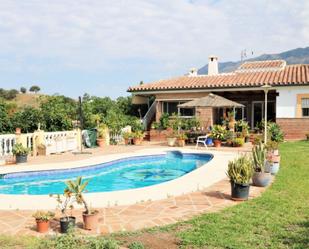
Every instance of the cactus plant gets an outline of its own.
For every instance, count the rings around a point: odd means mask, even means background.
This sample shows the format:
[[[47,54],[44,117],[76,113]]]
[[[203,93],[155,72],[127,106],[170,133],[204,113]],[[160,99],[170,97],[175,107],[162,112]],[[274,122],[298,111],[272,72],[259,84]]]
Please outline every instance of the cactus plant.
[[[254,171],[257,172],[264,172],[266,159],[266,149],[265,145],[261,142],[259,143],[253,147],[252,151],[254,166]]]
[[[228,170],[227,174],[231,181],[232,182],[239,184],[244,184],[244,185],[249,183],[251,178],[253,174],[252,160],[247,156],[242,156],[232,161],[231,160],[228,164]]]

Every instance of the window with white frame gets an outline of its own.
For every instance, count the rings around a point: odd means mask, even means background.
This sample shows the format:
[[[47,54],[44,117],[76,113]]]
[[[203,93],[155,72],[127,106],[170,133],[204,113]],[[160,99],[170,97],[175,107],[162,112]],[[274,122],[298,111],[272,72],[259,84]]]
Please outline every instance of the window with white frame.
[[[302,116],[305,117],[309,117],[309,98],[302,98],[302,104],[301,102],[302,108]]]

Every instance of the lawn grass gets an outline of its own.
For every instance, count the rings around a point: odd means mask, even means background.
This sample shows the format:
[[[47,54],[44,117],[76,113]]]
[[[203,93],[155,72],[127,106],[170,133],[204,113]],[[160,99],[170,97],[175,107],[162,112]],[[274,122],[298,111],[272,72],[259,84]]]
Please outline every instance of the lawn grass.
[[[277,248],[309,248],[309,142],[303,141],[301,142],[290,142],[282,144],[280,148],[281,156],[281,169],[275,181],[272,185],[261,197],[224,210],[224,211],[217,213],[201,215],[187,222],[192,225],[187,229],[178,233],[183,247],[210,248]]]
[[[234,249],[267,248],[293,248],[302,249],[309,248],[309,142],[303,141],[299,142],[289,142],[285,143],[280,146],[281,158],[281,168],[273,184],[261,197],[227,208],[220,212],[200,215],[188,221],[169,226],[152,229],[136,233],[140,236],[158,233],[175,236],[179,238],[180,247],[187,248],[225,248]],[[43,247],[39,247],[40,239],[29,237],[12,237],[0,236],[0,248],[42,248],[46,249],[55,247],[48,247],[53,243],[46,243]],[[129,238],[133,239],[135,235],[128,233],[121,236],[112,235],[111,237],[124,241]]]

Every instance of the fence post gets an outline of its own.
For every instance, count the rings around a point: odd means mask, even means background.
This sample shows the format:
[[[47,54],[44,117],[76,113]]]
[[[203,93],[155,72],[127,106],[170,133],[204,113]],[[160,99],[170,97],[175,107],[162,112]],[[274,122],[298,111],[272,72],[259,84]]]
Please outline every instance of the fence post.
[[[76,136],[77,146],[78,150],[81,150],[82,146],[82,132],[80,128],[76,128],[75,131],[76,131],[76,135],[74,136]]]

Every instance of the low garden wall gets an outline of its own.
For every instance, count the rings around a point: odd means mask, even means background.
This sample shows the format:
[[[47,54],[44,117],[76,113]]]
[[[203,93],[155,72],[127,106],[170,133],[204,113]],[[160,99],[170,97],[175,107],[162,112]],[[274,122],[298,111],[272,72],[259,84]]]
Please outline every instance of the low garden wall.
[[[150,132],[150,141],[166,141],[167,136],[173,133],[173,130],[163,130],[151,129]]]
[[[306,139],[306,134],[308,134],[309,132],[309,118],[277,118],[275,123],[279,124],[285,135],[285,139],[290,140],[299,140]]]

